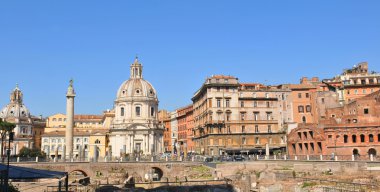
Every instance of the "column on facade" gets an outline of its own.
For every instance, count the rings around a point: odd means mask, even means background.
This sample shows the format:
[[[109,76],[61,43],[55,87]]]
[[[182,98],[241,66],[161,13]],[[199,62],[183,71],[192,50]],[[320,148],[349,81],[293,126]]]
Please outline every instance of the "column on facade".
[[[132,135],[128,135],[129,139],[129,150],[128,150],[131,155],[133,153],[132,146]]]
[[[148,132],[147,139],[148,139],[147,143],[148,141],[148,150],[146,152],[149,154],[151,154],[150,139],[150,135],[151,135],[149,131]]]

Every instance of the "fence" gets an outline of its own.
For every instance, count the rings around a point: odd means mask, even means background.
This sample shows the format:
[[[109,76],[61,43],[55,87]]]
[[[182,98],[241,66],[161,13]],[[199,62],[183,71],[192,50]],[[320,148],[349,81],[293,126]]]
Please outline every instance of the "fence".
[[[332,155],[328,156],[324,155],[301,155],[295,156],[281,155],[272,155],[268,156],[262,155],[246,155],[224,156],[211,156],[193,155],[188,157],[178,156],[134,156],[115,158],[105,157],[97,159],[90,158],[86,158],[60,159],[56,158],[52,159],[51,158],[31,157],[11,157],[9,162],[97,162],[101,163],[108,162],[212,162],[235,161],[269,161],[267,160],[276,161],[338,161],[350,161],[354,162],[358,161],[373,162],[380,162],[380,157],[371,155],[372,156],[354,156]]]

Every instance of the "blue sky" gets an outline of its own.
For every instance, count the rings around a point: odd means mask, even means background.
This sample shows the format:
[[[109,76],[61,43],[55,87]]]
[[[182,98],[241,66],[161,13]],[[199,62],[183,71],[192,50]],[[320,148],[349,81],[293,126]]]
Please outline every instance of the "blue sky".
[[[86,0],[45,1],[39,0],[0,1],[0,65],[1,69],[0,84],[0,105],[4,107],[9,101],[9,94],[17,82],[23,91],[25,103],[34,115],[50,115],[56,113],[65,113],[65,92],[70,78],[74,78],[77,95],[76,100],[76,113],[89,114],[99,114],[104,110],[112,108],[118,87],[125,80],[129,78],[129,67],[137,53],[144,66],[144,77],[154,85],[158,92],[160,108],[172,110],[191,103],[191,97],[204,81],[206,77],[215,74],[235,75],[243,82],[257,82],[269,84],[297,83],[302,76],[326,78],[340,74],[344,68],[348,68],[362,61],[368,61],[371,70],[380,71],[380,0],[359,1],[355,0],[295,1],[254,0],[238,1],[212,0],[172,1],[134,1],[120,0],[106,1]]]

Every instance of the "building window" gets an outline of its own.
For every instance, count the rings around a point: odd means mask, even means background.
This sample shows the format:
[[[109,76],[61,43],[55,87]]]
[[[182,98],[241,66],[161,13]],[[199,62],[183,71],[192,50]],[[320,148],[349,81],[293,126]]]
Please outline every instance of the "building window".
[[[267,120],[272,120],[272,113],[271,112],[267,112]]]
[[[243,120],[244,122],[245,118],[245,113],[241,113],[241,120]]]
[[[374,142],[374,137],[371,133],[369,136],[369,142]]]
[[[305,93],[305,97],[308,98],[309,98],[309,93]]]
[[[254,112],[254,121],[258,121],[259,119],[259,112]]]
[[[378,142],[380,142],[380,134],[378,134]]]
[[[95,142],[95,144],[101,144],[100,140],[98,138]]]
[[[369,109],[367,108],[364,109],[364,114],[369,114]]]
[[[242,133],[245,133],[245,126],[243,124],[242,129]]]
[[[256,98],[257,96],[257,94],[255,93],[253,93],[253,98]]]
[[[346,135],[344,135],[344,143],[348,143],[348,136]]]
[[[305,123],[307,122],[305,121],[307,121],[305,116],[302,117],[302,122]]]
[[[52,121],[54,122],[58,119],[55,118],[53,118]]]
[[[246,138],[244,136],[242,139],[242,144],[245,145],[246,143]]]
[[[230,107],[230,100],[228,98],[226,101],[226,107]]]
[[[217,99],[217,107],[221,107],[221,100],[219,99]]]
[[[48,139],[44,139],[44,142],[47,143],[48,143]]]
[[[268,100],[266,103],[266,107],[269,108],[270,106],[270,102]]]
[[[80,138],[77,138],[76,141],[78,144],[80,142]]]
[[[228,121],[229,123],[230,119],[230,113],[227,113],[226,117],[226,121]]]
[[[227,127],[227,132],[230,133],[231,133],[231,130],[229,124]]]
[[[355,143],[356,143],[357,138],[356,135],[352,135],[352,142]]]
[[[356,93],[354,94],[358,94],[358,90],[353,91]]]
[[[271,126],[272,125],[268,125],[268,133],[272,133]]]
[[[217,87],[217,92],[220,92],[220,87]]]
[[[303,113],[304,111],[304,106],[298,106],[298,111],[299,113]]]
[[[121,107],[120,111],[120,115],[123,116],[124,116],[125,110],[124,112],[124,107]]]
[[[302,93],[298,93],[298,98],[302,98]]]
[[[255,101],[253,103],[255,108],[256,106],[257,108],[257,101]]]
[[[321,103],[324,104],[325,103],[325,99],[323,98],[321,98]]]
[[[365,137],[362,133],[362,135],[360,135],[360,139],[362,143],[365,142]]]
[[[310,105],[306,105],[306,112],[311,112],[311,106]]]
[[[155,111],[154,107],[151,107],[151,117],[154,117],[155,113]]]
[[[255,138],[255,143],[258,144],[260,144],[260,141],[258,137]]]
[[[136,116],[140,116],[141,114],[141,109],[138,105],[135,109]]]
[[[265,98],[269,98],[269,93],[265,93]]]
[[[270,137],[269,140],[269,144],[272,144],[272,137]]]
[[[244,101],[241,101],[241,107],[244,107]]]
[[[255,125],[255,133],[259,133],[259,126],[257,125]]]

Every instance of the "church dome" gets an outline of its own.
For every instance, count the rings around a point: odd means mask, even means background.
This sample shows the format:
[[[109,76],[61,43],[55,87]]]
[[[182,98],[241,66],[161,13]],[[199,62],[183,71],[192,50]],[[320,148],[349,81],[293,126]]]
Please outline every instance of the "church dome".
[[[19,118],[26,117],[26,118],[30,117],[30,113],[28,109],[23,103],[23,95],[20,89],[19,89],[17,85],[16,87],[12,92],[10,96],[10,103],[6,106],[0,111],[0,118],[5,118],[3,119],[12,118]]]
[[[123,82],[119,89],[118,88],[117,96],[117,100],[120,100],[132,98],[145,98],[150,100],[151,99],[157,100],[157,96],[156,91],[152,85],[147,81],[143,79],[142,72],[142,65],[143,64],[139,63],[137,56],[134,62],[131,66],[131,72],[130,79]]]

